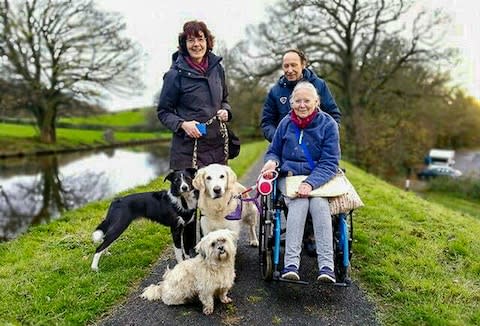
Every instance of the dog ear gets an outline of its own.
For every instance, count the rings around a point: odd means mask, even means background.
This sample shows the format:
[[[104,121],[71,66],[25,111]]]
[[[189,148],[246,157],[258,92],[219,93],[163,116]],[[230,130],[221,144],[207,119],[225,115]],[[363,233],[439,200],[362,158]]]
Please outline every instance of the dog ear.
[[[192,178],[195,177],[196,173],[197,173],[197,169],[195,168],[188,168],[187,167],[186,172],[190,174]]]
[[[168,180],[169,182],[170,180],[170,183],[173,176],[174,172],[172,169],[169,174],[165,176],[164,181],[164,182]]]
[[[204,247],[205,237],[200,240],[200,241],[195,247],[195,251],[204,259],[206,259],[207,255],[204,249]]]
[[[198,170],[192,182],[193,187],[200,191],[202,191],[205,189],[204,178],[205,171],[203,168]]]
[[[237,181],[237,176],[235,173],[229,166],[225,166],[228,178],[228,189],[234,189],[234,187]]]

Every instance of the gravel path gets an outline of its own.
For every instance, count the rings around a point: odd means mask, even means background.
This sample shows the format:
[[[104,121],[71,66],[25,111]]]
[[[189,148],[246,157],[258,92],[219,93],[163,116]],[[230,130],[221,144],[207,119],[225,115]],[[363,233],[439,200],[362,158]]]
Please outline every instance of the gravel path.
[[[167,265],[173,266],[175,261],[172,253],[159,259],[152,272],[128,298],[124,303],[113,309],[108,316],[97,323],[101,325],[247,325],[379,325],[375,315],[375,308],[355,282],[350,287],[337,287],[329,285],[320,285],[315,282],[317,271],[315,260],[306,256],[302,257],[301,278],[311,283],[307,285],[301,285],[275,282],[267,283],[261,279],[258,260],[258,249],[248,246],[246,232],[243,232],[239,241],[236,263],[236,282],[229,296],[233,299],[233,304],[225,305],[216,300],[214,313],[209,316],[203,315],[200,301],[181,306],[167,306],[159,301],[149,302],[139,297],[144,287],[159,281]],[[261,167],[260,160],[241,181],[245,186],[253,185]],[[355,265],[355,256],[351,261]]]

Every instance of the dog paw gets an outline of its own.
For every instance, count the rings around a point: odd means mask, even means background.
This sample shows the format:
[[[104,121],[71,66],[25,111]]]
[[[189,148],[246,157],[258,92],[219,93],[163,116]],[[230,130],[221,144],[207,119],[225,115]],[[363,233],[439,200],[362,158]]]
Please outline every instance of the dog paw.
[[[258,247],[259,245],[259,244],[258,240],[251,240],[250,242],[250,246],[254,247]]]
[[[213,313],[214,308],[213,306],[209,307],[211,306],[207,307],[206,306],[203,308],[203,312],[205,315],[209,315]]]
[[[226,296],[222,297],[221,296],[220,300],[222,303],[227,304],[232,302],[233,301],[230,297]]]
[[[161,290],[159,286],[154,284],[151,284],[151,285],[145,288],[144,288],[143,292],[140,296],[141,298],[149,300],[149,301],[158,300],[161,298]]]

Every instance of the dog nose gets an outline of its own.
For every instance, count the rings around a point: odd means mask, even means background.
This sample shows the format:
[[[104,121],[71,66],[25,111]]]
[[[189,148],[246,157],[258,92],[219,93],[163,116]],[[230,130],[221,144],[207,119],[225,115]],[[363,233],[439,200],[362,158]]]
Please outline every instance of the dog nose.
[[[221,193],[221,188],[219,186],[215,186],[213,189],[214,193],[219,194]]]
[[[183,185],[181,188],[182,192],[184,192],[188,191],[188,186],[187,185]]]
[[[217,247],[218,250],[223,253],[224,251],[224,247],[225,246],[221,245]]]

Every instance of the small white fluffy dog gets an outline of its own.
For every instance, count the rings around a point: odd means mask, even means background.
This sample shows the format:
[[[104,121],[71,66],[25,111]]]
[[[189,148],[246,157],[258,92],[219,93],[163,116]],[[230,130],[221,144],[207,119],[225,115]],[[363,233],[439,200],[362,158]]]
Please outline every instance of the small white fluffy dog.
[[[240,205],[240,200],[234,197],[246,190],[244,186],[237,182],[237,176],[231,168],[225,165],[217,164],[212,164],[198,170],[193,182],[193,186],[199,190],[198,207],[202,213],[200,223],[203,234],[207,234],[215,230],[222,229],[230,229],[239,235],[242,222],[248,226],[249,234],[249,242],[251,246],[258,247],[258,239],[256,233],[256,227],[258,212],[257,208],[253,202],[243,202],[241,216],[236,220],[229,220],[224,217],[236,212],[237,206]],[[243,198],[249,197],[245,194]]]
[[[183,304],[195,297],[198,296],[203,306],[203,313],[207,315],[211,314],[214,309],[214,297],[217,295],[222,303],[229,303],[233,300],[227,296],[228,292],[233,286],[235,276],[234,265],[236,253],[236,236],[234,232],[226,229],[222,229],[210,233],[201,239],[195,248],[198,253],[194,258],[183,261],[179,263],[171,270],[167,269],[163,276],[163,281],[159,282],[157,285],[153,284],[145,288],[141,297],[150,300],[157,300],[161,299],[166,305],[178,305]]]

